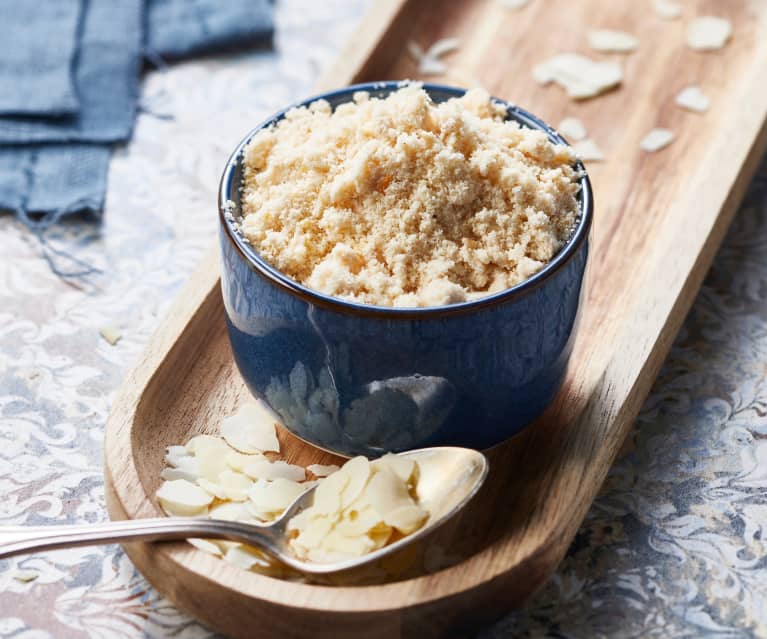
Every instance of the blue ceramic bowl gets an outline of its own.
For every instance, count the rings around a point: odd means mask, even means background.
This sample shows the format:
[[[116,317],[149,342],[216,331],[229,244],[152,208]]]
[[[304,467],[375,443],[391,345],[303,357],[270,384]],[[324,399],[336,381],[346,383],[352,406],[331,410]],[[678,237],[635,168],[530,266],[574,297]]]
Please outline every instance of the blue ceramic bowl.
[[[252,394],[266,401],[295,435],[315,445],[345,455],[370,455],[432,445],[459,445],[483,449],[514,435],[542,413],[561,386],[571,349],[588,249],[588,235],[593,213],[592,191],[584,171],[579,195],[583,214],[570,240],[544,269],[513,288],[473,301],[438,307],[404,309],[357,304],[328,296],[300,285],[265,262],[237,231],[243,149],[256,131],[284,117],[281,111],[250,132],[233,153],[224,170],[219,190],[220,232],[223,266],[221,282],[229,333],[236,363]],[[397,83],[374,83],[354,86],[317,96],[300,104],[324,97],[333,107],[352,99],[353,92],[363,90],[383,98],[398,87]],[[565,142],[554,130],[524,110],[508,104],[508,117],[525,126],[545,131],[553,142]],[[463,95],[462,89],[427,84],[423,86],[436,102]]]

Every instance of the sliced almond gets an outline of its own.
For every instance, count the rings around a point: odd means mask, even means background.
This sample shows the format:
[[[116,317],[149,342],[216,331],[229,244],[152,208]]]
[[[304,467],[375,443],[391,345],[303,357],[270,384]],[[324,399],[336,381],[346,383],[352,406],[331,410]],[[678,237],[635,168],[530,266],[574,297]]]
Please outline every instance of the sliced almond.
[[[188,452],[186,446],[175,445],[167,447],[165,460],[172,465],[175,465],[172,460],[179,457],[187,456]]]
[[[647,152],[655,152],[660,150],[671,144],[675,136],[673,132],[667,129],[657,128],[651,131],[644,137],[640,143],[640,148]]]
[[[210,482],[218,483],[220,474],[229,469],[227,462],[227,456],[230,449],[221,438],[210,438],[202,439],[197,442],[195,448],[195,458],[197,461],[200,477],[205,479]]]
[[[194,473],[178,468],[164,468],[160,474],[161,478],[168,481],[183,479],[194,483],[199,477],[199,473]]]
[[[240,502],[225,502],[212,506],[209,510],[209,517],[212,519],[217,519],[231,521],[245,521],[251,519],[251,513],[244,503]]]
[[[326,477],[340,470],[340,466],[334,465],[310,464],[306,469],[310,472],[316,477]]]
[[[529,4],[531,0],[500,0],[501,4],[506,8],[513,10],[519,10],[525,7]]]
[[[682,6],[678,3],[671,0],[654,0],[654,7],[657,15],[663,19],[672,20],[681,17],[682,13]]]
[[[24,583],[28,583],[35,580],[39,577],[40,573],[34,570],[30,570],[18,569],[13,572],[12,576],[14,580]]]
[[[595,62],[584,56],[577,54],[568,53],[555,56],[533,68],[533,77],[540,83],[545,85],[553,81],[564,88],[569,96],[575,99],[587,99],[598,95],[620,84],[623,78],[622,70],[618,64],[610,62]]]
[[[456,50],[460,45],[458,38],[444,38],[435,42],[426,52],[416,43],[410,40],[406,46],[408,52],[411,56],[418,64],[419,73],[423,75],[445,75],[448,70],[447,66],[438,59]]]
[[[272,462],[266,459],[252,461],[243,469],[245,474],[255,479],[274,480],[280,478],[290,480],[296,482],[303,482],[306,478],[304,467],[289,464],[283,460]]]
[[[426,57],[436,59],[453,52],[460,47],[460,40],[457,38],[452,37],[440,39],[429,48],[425,54]]]
[[[404,535],[410,534],[422,527],[428,517],[428,512],[421,508],[415,505],[406,505],[389,512],[384,518],[384,523],[394,528]]]
[[[122,337],[122,333],[118,327],[111,325],[107,325],[100,328],[99,332],[102,338],[106,341],[112,346],[116,345],[120,341]]]
[[[313,517],[307,521],[305,526],[301,528],[301,532],[293,541],[294,545],[300,546],[307,550],[310,549],[319,548],[322,543],[333,527],[334,523],[329,517]]]
[[[573,149],[576,155],[581,161],[588,162],[604,161],[605,157],[602,151],[593,139],[587,138],[576,143],[573,147]]]
[[[376,469],[384,466],[396,474],[402,482],[407,484],[413,477],[416,467],[416,463],[410,459],[389,453],[372,462],[371,466]]]
[[[198,478],[196,482],[198,486],[218,499],[222,500],[226,499],[226,495],[223,489],[215,482],[210,481],[203,477]]]
[[[601,29],[603,30],[590,30],[588,36],[590,47],[595,50],[605,52],[626,53],[634,51],[639,47],[639,39],[631,34],[621,31]]]
[[[221,425],[221,434],[228,444],[242,453],[255,453],[271,451],[279,452],[280,448],[276,433],[275,425],[276,421],[267,407],[261,403],[252,402],[242,405],[237,413],[224,419]]]
[[[333,530],[324,538],[321,548],[327,551],[329,555],[335,553],[351,557],[359,557],[375,549],[375,543],[367,536],[348,537],[339,533],[338,531]]]
[[[209,435],[197,435],[189,440],[185,447],[187,454],[196,456],[199,452],[208,449],[213,449],[221,451],[230,450],[221,439],[222,438]]]
[[[439,76],[444,75],[448,72],[448,68],[442,61],[432,58],[424,57],[419,64],[418,72],[422,75],[434,75]]]
[[[220,475],[219,480],[219,484],[224,494],[224,498],[236,502],[245,502],[248,498],[248,492],[253,483],[246,475],[229,470],[225,470]]]
[[[424,50],[418,44],[413,41],[408,41],[406,44],[406,49],[415,62],[420,62],[424,58],[425,54]]]
[[[300,495],[304,492],[304,488],[301,484],[285,479],[278,479],[271,481],[257,480],[251,487],[248,494],[251,501],[260,512],[271,513],[281,512],[286,508]]]
[[[239,472],[243,472],[246,466],[256,460],[267,458],[261,453],[249,454],[245,454],[231,449],[226,456],[226,465],[233,470]]]
[[[268,568],[272,567],[273,563],[265,554],[256,549],[249,546],[242,545],[238,545],[229,548],[224,555],[224,559],[228,562],[244,570],[250,570],[258,567],[263,568]]]
[[[196,548],[202,551],[219,557],[223,555],[221,548],[215,543],[206,539],[194,538],[190,538],[186,541]]]
[[[345,508],[357,499],[367,484],[371,476],[371,470],[370,463],[365,457],[359,456],[353,458],[347,462],[339,473],[343,472],[349,479],[347,484],[343,489],[341,493],[341,509]]]
[[[374,509],[369,506],[359,511],[352,511],[352,513],[347,513],[342,520],[337,523],[336,528],[342,535],[351,537],[361,535],[365,535],[370,531],[384,522],[384,518]]]
[[[688,86],[681,91],[676,97],[675,101],[678,106],[691,111],[702,113],[707,111],[710,107],[710,99],[704,94],[699,86]]]
[[[383,518],[389,513],[403,506],[408,506],[413,504],[406,485],[397,475],[387,468],[381,467],[371,477],[365,491],[355,503],[355,507],[363,508],[368,506],[372,508]]]
[[[693,19],[688,26],[687,35],[687,44],[691,49],[699,51],[711,51],[718,50],[724,47],[732,35],[732,25],[729,20],[712,16],[703,16]]]
[[[319,514],[335,515],[341,511],[341,494],[349,482],[349,474],[339,471],[324,479],[316,489],[314,493],[312,508]]]
[[[418,529],[428,519],[428,512],[419,507],[411,496],[419,477],[418,464],[406,458],[388,454],[372,462],[361,456],[351,459],[340,468],[334,465],[313,465],[308,468],[316,478],[325,475],[323,479],[305,481],[306,469],[283,461],[272,462],[260,453],[245,453],[234,450],[221,438],[200,434],[183,447],[177,446],[168,448],[166,459],[172,466],[161,471],[166,480],[157,492],[158,501],[167,514],[181,516],[207,516],[216,519],[259,523],[273,521],[305,491],[316,486],[312,505],[290,519],[286,527],[291,535],[290,544],[298,557],[315,561],[329,561],[358,556],[382,547],[389,541],[394,530],[407,535]],[[190,543],[201,550],[219,556],[240,567],[271,575],[281,575],[282,567],[258,551],[237,543],[203,539],[189,539]],[[246,419],[229,423],[227,434],[232,442],[249,451],[255,449],[251,427],[253,422],[246,413]]]
[[[207,507],[213,500],[213,496],[202,488],[188,481],[182,479],[164,482],[157,491],[156,495],[162,507],[168,514],[178,516],[195,516],[207,512]]]
[[[585,126],[580,119],[573,117],[569,117],[563,119],[557,128],[559,132],[569,140],[576,142],[582,140],[586,137],[587,133]]]

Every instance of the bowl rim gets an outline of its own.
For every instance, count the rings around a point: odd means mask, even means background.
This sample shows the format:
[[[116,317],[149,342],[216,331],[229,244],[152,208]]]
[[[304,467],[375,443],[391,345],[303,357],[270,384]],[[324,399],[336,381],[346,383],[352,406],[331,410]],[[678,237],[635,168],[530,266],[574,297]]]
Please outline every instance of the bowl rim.
[[[581,215],[573,232],[559,252],[537,273],[515,285],[493,294],[455,304],[425,307],[394,307],[359,303],[328,295],[304,286],[264,260],[236,229],[229,205],[235,190],[241,187],[233,181],[246,146],[257,132],[281,120],[292,108],[304,106],[321,99],[332,100],[341,97],[351,97],[358,91],[378,92],[394,90],[411,83],[407,81],[381,81],[356,84],[318,94],[294,103],[270,116],[255,127],[240,141],[228,159],[219,182],[218,195],[219,222],[227,238],[251,269],[271,284],[304,301],[340,313],[394,320],[433,319],[476,312],[486,308],[516,301],[540,287],[571,260],[588,238],[593,218],[593,193],[588,173],[580,160],[576,159],[575,167],[579,170]],[[493,97],[493,101],[506,107],[509,118],[526,127],[544,131],[552,142],[569,145],[565,138],[552,127],[536,116],[508,101]],[[469,89],[446,85],[418,82],[427,93],[447,94],[451,97],[462,97]]]

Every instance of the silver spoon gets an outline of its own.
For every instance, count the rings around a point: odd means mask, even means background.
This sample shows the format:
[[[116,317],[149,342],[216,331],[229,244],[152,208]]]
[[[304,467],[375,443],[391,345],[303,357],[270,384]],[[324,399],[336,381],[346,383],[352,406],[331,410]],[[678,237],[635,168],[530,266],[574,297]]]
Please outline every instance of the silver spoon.
[[[434,447],[400,453],[400,456],[416,460],[419,464],[420,474],[416,490],[419,504],[429,512],[429,517],[424,526],[415,532],[393,543],[366,555],[332,563],[318,563],[302,561],[296,558],[289,548],[286,528],[289,520],[312,502],[314,488],[309,489],[295,500],[277,520],[267,525],[261,525],[203,518],[166,517],[110,522],[95,524],[30,527],[0,527],[0,559],[33,552],[79,546],[140,541],[162,541],[195,538],[219,539],[245,543],[258,547],[292,568],[305,573],[326,574],[350,569],[379,559],[424,536],[459,511],[476,493],[485,479],[488,471],[488,462],[483,454],[474,450],[454,447]]]

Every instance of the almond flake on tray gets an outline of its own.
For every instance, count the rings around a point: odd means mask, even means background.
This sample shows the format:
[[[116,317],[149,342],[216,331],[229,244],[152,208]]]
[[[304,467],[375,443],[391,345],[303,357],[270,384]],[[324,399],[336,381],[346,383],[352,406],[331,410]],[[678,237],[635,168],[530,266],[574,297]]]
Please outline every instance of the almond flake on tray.
[[[412,533],[425,523],[430,513],[418,504],[415,495],[420,470],[416,462],[392,454],[372,461],[357,456],[341,466],[313,464],[305,468],[282,460],[271,460],[265,453],[280,453],[273,414],[261,402],[250,402],[239,408],[235,414],[222,420],[221,436],[197,435],[184,446],[169,446],[165,459],[169,466],[162,471],[163,482],[155,494],[164,512],[172,516],[205,516],[215,519],[260,524],[274,521],[305,491],[317,485],[313,504],[287,522],[291,537],[289,542],[297,557],[317,561],[329,561],[358,556],[383,547],[393,539]],[[256,548],[234,542],[205,539],[188,539],[193,546],[241,568],[273,576],[300,578],[279,562]],[[307,480],[307,471],[317,479]]]
[[[409,54],[418,64],[418,70],[421,75],[445,75],[448,71],[448,67],[439,59],[459,49],[460,41],[456,38],[443,38],[436,42],[426,51],[414,41],[409,41],[406,46]]]
[[[531,0],[500,0],[500,4],[504,7],[508,9],[515,10],[519,10],[525,7],[530,4]]]
[[[704,94],[699,86],[688,86],[681,91],[675,98],[675,103],[682,108],[692,111],[700,113],[706,112],[710,107],[710,99]]]
[[[605,160],[604,154],[595,141],[589,138],[586,138],[576,143],[573,147],[573,149],[580,160],[586,162],[596,162]]]
[[[568,139],[576,142],[585,139],[587,135],[587,132],[584,124],[580,119],[573,117],[567,117],[560,122],[557,128],[558,132],[559,132]]]
[[[569,97],[580,100],[595,97],[621,84],[623,77],[622,68],[615,62],[597,62],[578,54],[566,53],[554,56],[534,67],[533,76],[538,83],[545,85],[554,82],[563,87]]]
[[[675,136],[673,132],[667,129],[657,128],[652,130],[644,137],[640,143],[640,148],[647,152],[656,152],[668,146],[673,141]]]
[[[688,26],[687,33],[687,43],[690,48],[697,51],[713,51],[721,49],[726,45],[732,34],[732,25],[730,21],[726,19],[712,16],[704,16],[693,19]]]
[[[635,51],[639,46],[639,39],[631,34],[625,32],[612,30],[591,30],[588,35],[589,43],[591,48],[597,51],[619,53],[627,53]]]
[[[674,20],[680,18],[683,12],[682,7],[680,4],[672,0],[654,0],[654,7],[657,15],[663,19],[668,20]]]

